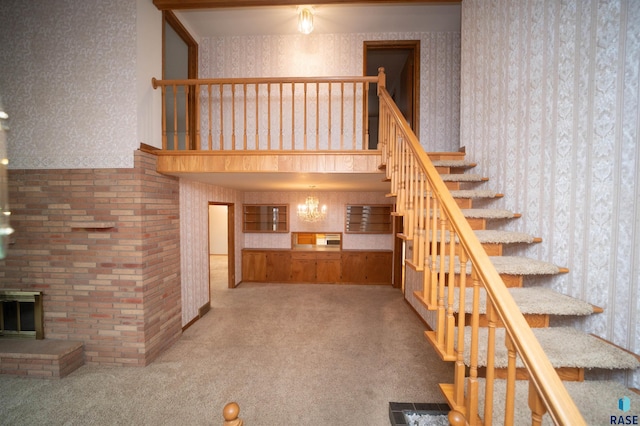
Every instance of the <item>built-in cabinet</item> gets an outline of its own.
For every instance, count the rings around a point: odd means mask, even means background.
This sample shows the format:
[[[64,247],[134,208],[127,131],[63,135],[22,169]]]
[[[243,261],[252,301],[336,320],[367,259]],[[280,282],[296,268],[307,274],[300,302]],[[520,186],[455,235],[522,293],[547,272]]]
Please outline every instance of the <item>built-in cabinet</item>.
[[[347,205],[345,216],[345,233],[371,234],[378,233],[392,233],[392,223],[391,219],[392,205]]]
[[[243,281],[258,282],[309,283],[379,284],[392,284],[392,251],[371,251],[349,250],[323,251],[302,251],[282,249],[245,249],[242,253],[242,259]]]
[[[243,207],[243,232],[288,232],[289,225],[288,214],[288,205],[269,205],[245,204]]]

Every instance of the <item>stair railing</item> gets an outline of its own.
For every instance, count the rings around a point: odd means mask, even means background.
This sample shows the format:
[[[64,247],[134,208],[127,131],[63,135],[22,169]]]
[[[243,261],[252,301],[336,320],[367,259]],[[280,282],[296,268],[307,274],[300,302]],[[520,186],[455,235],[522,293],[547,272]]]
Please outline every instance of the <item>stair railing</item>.
[[[378,76],[358,77],[300,77],[161,80],[152,79],[152,86],[162,90],[162,149],[166,151],[255,151],[284,150],[314,151],[329,150],[368,150],[369,130],[368,126],[369,86],[378,82]]]
[[[407,261],[418,271],[423,271],[423,290],[416,295],[428,309],[436,312],[435,329],[424,334],[443,359],[455,363],[453,385],[440,384],[452,410],[448,416],[452,425],[477,424],[493,425],[493,408],[503,403],[506,425],[514,425],[516,365],[518,355],[528,372],[529,390],[528,402],[533,425],[540,424],[546,411],[558,425],[584,425],[585,421],[574,403],[496,270],[428,156],[387,91],[383,82],[377,86],[380,103],[379,145],[392,193],[396,198],[396,213],[404,217],[404,238],[412,245]],[[505,401],[494,401],[494,379],[495,330],[498,325],[505,326],[508,358]],[[480,287],[487,291],[487,342],[480,342]],[[486,345],[487,360],[484,391],[480,390],[479,371],[479,345]],[[466,305],[471,305],[470,324],[466,323]],[[466,300],[468,287],[471,301]],[[485,403],[480,407],[481,395]]]

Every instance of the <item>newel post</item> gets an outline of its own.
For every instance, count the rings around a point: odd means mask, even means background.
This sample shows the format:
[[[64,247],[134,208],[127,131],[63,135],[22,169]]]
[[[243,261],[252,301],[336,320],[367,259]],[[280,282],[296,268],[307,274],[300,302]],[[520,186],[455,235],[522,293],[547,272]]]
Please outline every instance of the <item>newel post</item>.
[[[379,67],[378,70],[378,89],[381,88],[385,88],[386,86],[386,75],[384,71],[384,67]],[[378,91],[378,96],[379,94],[379,89]]]
[[[230,402],[224,406],[223,413],[223,417],[225,420],[222,426],[243,426],[243,421],[238,417],[240,412],[239,405],[235,402]]]

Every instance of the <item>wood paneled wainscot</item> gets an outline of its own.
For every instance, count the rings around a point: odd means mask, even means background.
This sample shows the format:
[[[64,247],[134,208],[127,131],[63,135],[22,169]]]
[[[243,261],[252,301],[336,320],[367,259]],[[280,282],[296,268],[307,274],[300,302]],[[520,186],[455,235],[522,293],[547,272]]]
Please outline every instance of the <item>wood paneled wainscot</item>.
[[[243,249],[242,254],[242,261],[243,281],[252,282],[297,283],[373,284],[390,285],[392,281],[392,251],[333,250],[329,251],[305,250],[273,249]]]

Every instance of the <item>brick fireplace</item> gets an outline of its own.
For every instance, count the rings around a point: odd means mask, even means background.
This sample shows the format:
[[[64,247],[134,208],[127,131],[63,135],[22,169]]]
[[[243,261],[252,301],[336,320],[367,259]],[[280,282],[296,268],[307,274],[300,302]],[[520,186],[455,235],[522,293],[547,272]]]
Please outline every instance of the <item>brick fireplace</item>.
[[[0,337],[13,338],[34,338],[39,340],[44,338],[43,311],[42,292],[36,291],[31,291],[9,290],[0,290]]]
[[[12,226],[15,230],[6,259],[0,261],[0,290],[18,288],[26,291],[43,292],[44,328],[45,339],[77,341],[84,343],[84,361],[90,364],[140,366],[148,364],[179,338],[181,331],[181,308],[178,179],[156,174],[156,156],[142,151],[135,151],[135,168],[126,169],[9,170],[9,197],[12,210]]]

